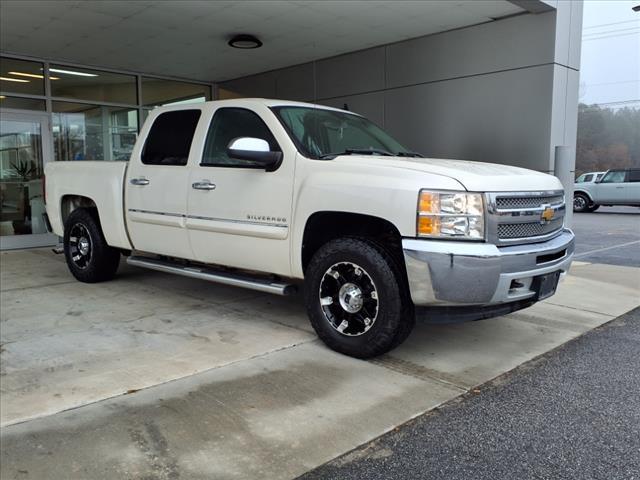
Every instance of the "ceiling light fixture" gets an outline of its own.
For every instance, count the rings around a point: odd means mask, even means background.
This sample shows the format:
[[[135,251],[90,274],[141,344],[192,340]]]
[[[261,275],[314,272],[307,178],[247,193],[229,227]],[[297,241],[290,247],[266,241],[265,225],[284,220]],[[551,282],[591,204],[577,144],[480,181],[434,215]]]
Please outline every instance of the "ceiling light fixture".
[[[234,36],[228,41],[228,45],[234,48],[243,49],[253,49],[260,48],[263,44],[259,39],[252,35],[246,34],[240,34]]]
[[[636,12],[640,12],[640,3],[639,5],[632,7],[632,10]]]
[[[0,80],[5,81],[7,81],[19,83],[29,83],[30,81],[28,80],[11,78],[5,77],[1,77],[0,75]]]
[[[88,73],[69,70],[50,68],[49,71],[52,72],[66,74],[79,76],[90,77],[96,77],[99,75],[95,74],[92,74]]]
[[[12,75],[19,76],[34,78],[43,79],[44,77],[43,75],[28,73],[10,71],[12,72],[7,72]],[[59,80],[59,78],[57,77],[53,77],[53,76],[49,78],[52,80]]]

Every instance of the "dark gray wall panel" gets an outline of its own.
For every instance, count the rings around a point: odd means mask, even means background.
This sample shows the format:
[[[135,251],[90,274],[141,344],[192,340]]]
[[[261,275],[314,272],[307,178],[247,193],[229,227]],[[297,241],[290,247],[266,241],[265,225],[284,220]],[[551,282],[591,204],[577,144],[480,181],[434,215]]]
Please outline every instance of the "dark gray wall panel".
[[[504,20],[429,36],[387,46],[387,88],[397,87],[489,72],[523,67],[553,62],[555,35],[555,11],[537,15],[524,15]]]
[[[551,103],[554,76],[553,66],[549,65],[408,87],[387,91],[385,95],[385,128],[408,147],[431,157],[456,158],[513,165],[548,171],[549,165]]]
[[[384,47],[380,47],[331,58],[316,62],[317,73],[317,98],[324,99],[384,89],[385,55]]]
[[[246,96],[255,97],[272,98],[276,97],[276,72],[267,72],[262,74],[254,75],[226,82],[220,83],[221,87]]]
[[[283,69],[276,72],[276,98],[300,101],[308,101],[315,98],[314,83],[314,68],[313,63],[308,63]]]

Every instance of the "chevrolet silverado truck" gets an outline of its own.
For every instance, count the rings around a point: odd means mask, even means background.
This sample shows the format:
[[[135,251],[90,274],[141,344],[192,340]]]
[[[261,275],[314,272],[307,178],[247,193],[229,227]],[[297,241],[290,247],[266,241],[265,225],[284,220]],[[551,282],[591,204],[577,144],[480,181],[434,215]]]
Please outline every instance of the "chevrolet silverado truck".
[[[560,277],[569,270],[574,250],[574,234],[564,226],[565,198],[561,182],[553,176],[512,166],[424,157],[408,150],[368,119],[351,112],[303,103],[258,99],[242,99],[157,108],[149,113],[128,162],[97,161],[53,162],[46,165],[46,209],[52,231],[62,237],[65,257],[72,275],[82,283],[114,279],[122,254],[130,265],[283,295],[290,294],[302,285],[307,313],[317,334],[331,349],[363,359],[385,353],[405,340],[418,317],[432,322],[476,320],[520,310],[554,294]]]

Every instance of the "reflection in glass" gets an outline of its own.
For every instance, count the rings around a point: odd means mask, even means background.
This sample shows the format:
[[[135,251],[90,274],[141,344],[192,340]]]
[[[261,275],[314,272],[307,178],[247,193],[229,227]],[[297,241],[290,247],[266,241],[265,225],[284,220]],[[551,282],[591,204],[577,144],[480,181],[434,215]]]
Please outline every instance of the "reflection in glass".
[[[1,236],[46,233],[46,229],[41,215],[45,212],[44,205],[42,177],[43,173],[42,140],[39,122],[24,121],[14,120],[3,116],[0,120],[0,232]]]
[[[5,108],[27,110],[33,110],[44,111],[46,107],[45,106],[45,101],[36,99],[15,97],[0,95],[0,108]]]
[[[44,95],[43,63],[15,59],[4,57],[0,57],[0,91],[21,94]]]
[[[128,104],[137,104],[136,87],[136,76],[130,75],[118,74],[96,70],[58,65],[51,65],[49,69],[51,77],[51,88],[53,96],[100,102],[106,102]],[[53,80],[54,76],[58,80]]]
[[[136,139],[138,129],[137,110],[117,107],[111,107],[62,102],[53,102],[53,117],[54,156],[56,161],[90,160],[128,160]]]
[[[206,101],[210,99],[210,87],[206,85],[145,77],[142,78],[142,105],[147,106],[172,105],[177,104],[198,103]]]

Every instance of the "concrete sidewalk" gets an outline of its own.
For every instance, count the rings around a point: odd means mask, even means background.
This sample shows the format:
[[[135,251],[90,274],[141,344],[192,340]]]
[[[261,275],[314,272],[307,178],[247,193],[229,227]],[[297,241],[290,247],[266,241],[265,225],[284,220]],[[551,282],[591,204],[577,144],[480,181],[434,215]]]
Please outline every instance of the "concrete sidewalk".
[[[1,254],[2,418],[1,477],[5,478],[293,478],[319,465],[637,306],[640,269],[605,265],[576,264],[555,297],[524,311],[492,320],[452,326],[418,325],[405,345],[388,355],[368,362],[341,356],[325,348],[310,330],[300,298],[279,298],[152,272],[124,268],[116,281],[90,286],[73,281],[61,259],[42,249]]]

